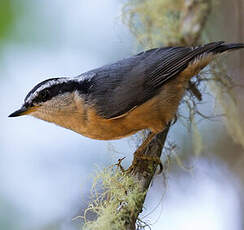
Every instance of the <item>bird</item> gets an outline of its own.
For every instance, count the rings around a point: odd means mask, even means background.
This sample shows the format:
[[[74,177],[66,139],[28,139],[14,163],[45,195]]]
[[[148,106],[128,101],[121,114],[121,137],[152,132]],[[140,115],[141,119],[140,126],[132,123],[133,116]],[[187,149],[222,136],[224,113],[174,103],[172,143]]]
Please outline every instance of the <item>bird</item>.
[[[155,136],[157,134],[163,131],[169,123],[175,116],[181,100],[189,84],[190,79],[195,76],[217,56],[230,51],[244,48],[244,43],[227,43],[220,41],[197,46],[176,46],[155,48],[141,52],[135,55],[107,65],[89,71],[81,74],[75,77],[60,77],[47,79],[36,85],[27,95],[21,108],[8,116],[15,117],[25,115],[30,115],[45,121],[50,122],[63,127],[74,131],[82,135],[93,139],[106,140],[118,139],[132,135],[141,130],[149,129],[150,133],[148,136],[135,152],[138,154],[143,151]]]

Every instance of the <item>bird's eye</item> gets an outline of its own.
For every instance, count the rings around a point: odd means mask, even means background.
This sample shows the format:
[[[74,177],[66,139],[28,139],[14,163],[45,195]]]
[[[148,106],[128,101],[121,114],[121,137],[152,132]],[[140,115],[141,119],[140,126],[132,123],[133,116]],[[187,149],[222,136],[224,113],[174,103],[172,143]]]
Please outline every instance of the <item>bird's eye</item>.
[[[42,102],[44,102],[48,100],[49,100],[50,96],[50,94],[48,90],[44,90],[40,92],[39,95],[40,98]]]

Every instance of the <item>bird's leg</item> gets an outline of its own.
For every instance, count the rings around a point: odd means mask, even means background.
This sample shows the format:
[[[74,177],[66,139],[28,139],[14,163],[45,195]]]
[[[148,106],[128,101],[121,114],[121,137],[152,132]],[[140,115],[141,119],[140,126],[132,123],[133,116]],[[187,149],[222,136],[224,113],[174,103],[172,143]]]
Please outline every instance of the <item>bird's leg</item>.
[[[147,147],[155,136],[156,136],[156,133],[152,133],[152,131],[143,142],[134,153],[134,158],[132,164],[126,171],[126,172],[130,172],[129,173],[133,171],[133,169],[139,160],[144,160],[153,161],[158,164],[160,165],[160,172],[162,168],[162,164],[160,158],[156,156],[151,156],[144,154],[145,151]]]
[[[153,133],[151,131],[147,137],[143,142],[134,153],[134,156],[138,156],[142,154],[143,154],[143,152],[151,141],[153,141],[151,140],[155,137],[156,133]]]
[[[134,158],[131,166],[126,170],[122,167],[121,163],[125,158],[126,157],[117,160],[119,161],[114,165],[118,167],[119,167],[122,172],[131,172],[133,168],[137,161],[138,160],[152,160],[153,156],[148,156],[144,154],[143,153],[146,148],[150,143],[156,134],[151,132],[150,133],[147,137],[134,153]],[[155,160],[155,159],[153,160],[154,162]]]
[[[124,157],[117,160],[119,161],[114,165],[117,166],[119,168],[120,168],[121,171],[124,172],[126,171],[121,164],[121,162],[126,158]]]
[[[198,88],[197,87],[195,83],[194,83],[190,80],[188,83],[188,88],[195,97],[200,101],[202,100],[202,95]]]

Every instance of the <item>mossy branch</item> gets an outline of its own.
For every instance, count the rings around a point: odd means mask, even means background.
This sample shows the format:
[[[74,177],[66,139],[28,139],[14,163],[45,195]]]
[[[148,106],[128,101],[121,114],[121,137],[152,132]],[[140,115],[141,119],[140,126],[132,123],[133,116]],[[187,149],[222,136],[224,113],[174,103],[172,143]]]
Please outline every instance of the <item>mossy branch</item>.
[[[123,10],[123,20],[128,26],[139,42],[145,49],[165,45],[191,45],[197,42],[205,23],[211,7],[211,0],[178,0],[174,1],[170,0],[146,0],[142,1],[134,0],[130,0],[125,6]],[[135,230],[139,214],[142,212],[145,198],[158,164],[156,162],[148,160],[135,158],[133,161],[135,164],[133,171],[130,175],[120,172],[111,170],[103,172],[100,176],[102,180],[102,186],[103,190],[98,196],[96,192],[96,197],[90,205],[87,212],[91,211],[97,215],[96,220],[90,221],[85,219],[84,229],[95,230],[106,230],[110,229],[117,230]],[[170,128],[169,125],[165,130],[156,136],[144,152],[145,156],[156,157],[160,157]],[[201,99],[201,94],[193,84],[191,84],[192,90]]]
[[[138,183],[138,184],[140,188],[140,192],[145,195],[140,200],[140,201],[137,206],[134,207],[134,209],[130,210],[130,214],[125,223],[125,227],[124,229],[128,230],[132,230],[136,229],[136,222],[140,213],[142,212],[144,202],[147,192],[148,189],[155,174],[158,164],[155,162],[151,160],[146,160],[146,157],[145,158],[145,160],[136,158],[134,158],[134,165],[133,172],[131,176],[136,183]],[[157,135],[151,142],[148,147],[144,152],[145,156],[149,156],[151,157],[149,158],[160,158],[161,156],[162,150],[165,144],[168,132],[169,132],[170,126],[169,124],[166,129],[162,132],[158,134]]]

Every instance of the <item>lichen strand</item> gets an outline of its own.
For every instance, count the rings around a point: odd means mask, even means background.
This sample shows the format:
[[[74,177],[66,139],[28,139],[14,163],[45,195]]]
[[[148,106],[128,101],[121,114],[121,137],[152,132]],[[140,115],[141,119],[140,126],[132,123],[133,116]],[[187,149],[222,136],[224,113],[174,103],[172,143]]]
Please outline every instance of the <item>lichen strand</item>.
[[[180,28],[179,32],[181,35],[181,44],[193,44],[198,40],[201,35],[201,30],[203,29],[205,22],[206,24],[206,19],[211,9],[211,4],[213,0],[205,1],[207,0],[197,0],[199,1],[191,0],[187,0],[189,1],[185,1],[184,7],[182,10],[180,21]]]
[[[196,43],[201,33],[212,4],[216,0],[197,0],[199,1],[189,0],[148,0],[141,1],[137,0],[130,0],[124,5],[122,12],[122,20],[128,26],[140,45],[144,48],[149,48],[161,46],[182,45],[190,45]]]
[[[184,1],[185,0],[147,0],[143,1],[135,0],[129,0],[123,8],[122,19],[125,24],[128,25],[131,31],[136,38],[139,43],[145,48],[149,48],[159,46],[171,44],[179,44],[181,34],[180,36],[179,30],[181,13]]]
[[[84,223],[83,230],[107,230],[109,229],[114,230],[125,229],[126,224],[127,220],[131,220],[132,216],[137,216],[141,209],[135,207],[141,207],[144,201],[146,193],[142,191],[140,184],[135,181],[135,178],[123,173],[119,170],[114,168],[108,168],[97,173],[96,176],[92,191],[92,201],[87,209],[84,214]],[[97,216],[96,220],[88,220],[87,216],[92,214]],[[97,192],[98,187],[103,192]]]
[[[231,79],[233,78],[228,75],[228,71],[220,60],[212,65],[212,69],[213,81],[209,81],[208,85],[211,91],[215,96],[216,100],[216,104],[224,114],[223,120],[226,128],[230,136],[231,136],[235,143],[240,144],[244,149],[244,128],[242,120],[239,109],[238,110],[239,105],[238,105],[235,93],[233,89],[239,85],[235,85]]]

